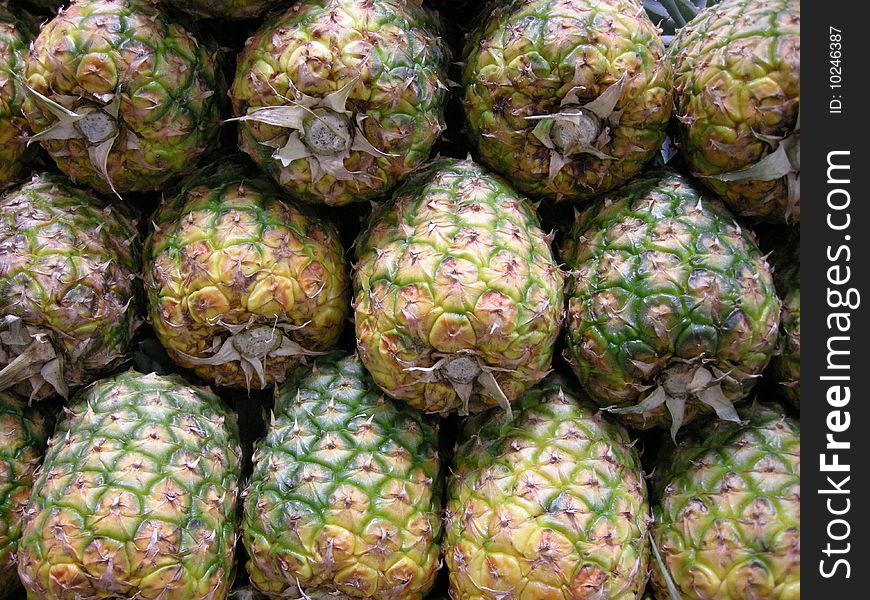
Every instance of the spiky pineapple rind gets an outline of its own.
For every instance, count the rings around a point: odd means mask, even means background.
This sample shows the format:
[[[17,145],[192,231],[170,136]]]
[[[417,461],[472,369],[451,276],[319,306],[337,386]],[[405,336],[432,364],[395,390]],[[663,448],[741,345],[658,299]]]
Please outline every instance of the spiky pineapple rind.
[[[181,377],[127,372],[93,384],[74,397],[50,441],[43,466],[34,486],[19,547],[18,573],[30,596],[47,600],[74,597],[89,600],[111,597],[161,597],[171,600],[220,600],[225,598],[233,577],[237,519],[236,512],[242,455],[235,417],[209,389],[189,386]]]
[[[793,223],[800,220],[799,190],[800,162],[800,0],[726,0],[705,10],[678,32],[669,50],[674,66],[674,92],[678,130],[678,146],[694,174],[740,215],[769,221]]]
[[[28,44],[37,33],[34,20],[21,11],[12,10],[4,3],[0,2],[0,78],[3,82],[0,88],[0,191],[26,176],[35,155],[36,147],[28,148],[27,141],[30,131],[22,110],[26,91],[19,78],[23,68]]]
[[[634,0],[515,0],[493,5],[487,21],[468,38],[464,53],[464,101],[469,135],[480,161],[509,179],[522,193],[554,199],[585,200],[622,184],[639,171],[661,147],[672,111],[672,69],[656,27]]]
[[[35,473],[41,461],[48,434],[45,418],[36,410],[28,407],[24,401],[6,392],[0,392],[0,598],[5,598],[21,586],[16,570],[16,555],[18,542],[22,532],[22,521],[30,495]]]
[[[766,600],[797,600],[800,596],[800,425],[777,405],[757,403],[739,410],[744,423],[731,423],[714,420],[687,434],[677,447],[664,449],[657,468],[654,487],[658,498],[654,508],[653,538],[661,554],[663,565],[682,598],[689,600],[741,600],[750,597]],[[652,584],[661,597],[670,598],[660,565],[653,563]]]
[[[505,594],[533,598],[634,600],[645,586],[648,555],[648,531],[650,520],[645,480],[637,450],[629,433],[580,394],[574,393],[568,381],[556,377],[527,392],[518,402],[511,418],[498,408],[470,419],[464,427],[449,480],[444,544],[452,597],[481,599]]]
[[[632,427],[671,426],[672,433],[701,413],[714,411],[724,419],[737,419],[731,404],[746,397],[773,355],[781,311],[768,264],[750,231],[742,227],[719,200],[673,170],[654,170],[602,198],[578,215],[563,243],[562,257],[571,273],[567,287],[568,323],[565,355],[589,395],[603,407],[621,415]]]
[[[230,92],[234,114],[239,123],[239,147],[293,196],[305,202],[334,205],[379,198],[428,159],[431,148],[444,129],[444,108],[448,95],[447,72],[450,56],[437,15],[418,2],[379,0],[361,3],[350,0],[302,0],[276,19],[270,19],[247,43],[238,60],[235,80]]]
[[[356,356],[335,355],[316,359],[311,367],[299,369],[276,392],[276,403],[267,436],[258,444],[254,457],[254,470],[246,496],[242,533],[250,558],[246,566],[255,586],[271,598],[356,597],[361,594],[382,600],[420,600],[432,586],[439,567],[440,509],[441,483],[436,426],[418,411],[384,397]]]
[[[198,159],[217,145],[225,85],[216,61],[220,54],[205,36],[195,35],[167,17],[151,0],[78,0],[45,24],[31,47],[23,79],[29,90],[23,109],[35,136],[67,176],[104,194],[159,190],[172,180],[192,171]]]
[[[349,309],[349,278],[343,250],[335,227],[306,208],[290,202],[280,189],[237,156],[208,164],[184,182],[179,192],[164,201],[154,218],[154,229],[145,244],[145,281],[149,319],[172,360],[220,386],[265,388],[281,381],[308,357],[329,349],[339,338]]]
[[[390,395],[425,411],[438,413],[479,411],[498,404],[504,409],[526,389],[547,375],[563,317],[563,275],[552,256],[551,238],[542,231],[533,205],[501,179],[469,160],[440,159],[418,171],[396,191],[392,199],[376,209],[356,243],[357,263],[354,280],[357,345],[360,356],[378,384]]]
[[[0,199],[0,245],[4,250],[4,265],[0,272],[0,379],[2,388],[13,388],[20,394],[37,400],[57,393],[66,396],[69,390],[88,384],[121,362],[140,322],[141,293],[137,276],[141,263],[137,225],[133,211],[120,201],[109,204],[89,191],[73,186],[63,175],[38,174],[30,181],[9,190]]]

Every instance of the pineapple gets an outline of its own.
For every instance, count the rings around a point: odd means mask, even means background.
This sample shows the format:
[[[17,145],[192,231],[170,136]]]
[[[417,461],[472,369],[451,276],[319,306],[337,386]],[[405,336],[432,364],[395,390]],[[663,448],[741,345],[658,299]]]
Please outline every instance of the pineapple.
[[[649,514],[645,481],[639,456],[627,431],[599,412],[593,404],[573,393],[565,381],[557,377],[523,395],[512,418],[498,409],[470,419],[456,453],[455,466],[449,481],[444,545],[452,598],[467,600],[518,598],[561,600],[636,600],[646,584]]]
[[[237,158],[209,164],[185,182],[179,194],[165,201],[154,217],[154,230],[146,242],[145,277],[149,317],[158,337],[173,360],[219,386],[250,388],[253,381],[262,389],[282,380],[307,357],[327,349],[337,341],[349,310],[349,278],[343,250],[334,226],[284,200],[285,195],[270,181],[255,174]]]
[[[277,19],[272,19],[248,41],[240,57],[231,94],[234,113],[240,123],[240,147],[293,196],[307,202],[340,205],[359,200],[379,198],[428,158],[430,149],[445,127],[443,113],[447,95],[447,71],[449,56],[436,15],[415,0],[302,0]]]
[[[668,448],[658,465],[655,489],[659,502],[654,508],[653,539],[662,564],[653,567],[652,585],[660,598],[680,597],[685,600],[798,600],[800,596],[800,430],[798,421],[784,416],[782,409],[775,405],[756,404],[740,411],[746,424],[713,421],[683,439],[676,449]],[[678,593],[677,597],[669,593],[669,587]]]
[[[205,18],[238,19],[256,17],[267,10],[285,6],[291,0],[161,0],[164,4],[186,12],[194,17]]]
[[[657,30],[636,0],[513,0],[493,5],[488,18],[467,41],[464,64],[465,108],[470,136],[483,163],[511,180],[524,193],[553,199],[584,200],[615,187],[630,179],[655,155],[665,140],[665,129],[672,112],[672,70]]]
[[[190,170],[198,158],[215,146],[220,127],[221,84],[212,49],[158,11],[152,0],[77,0],[44,25],[33,45],[25,68],[25,83],[29,92],[23,108],[34,134],[32,140],[40,142],[64,173],[77,183],[83,183],[103,193],[160,190],[170,180]]]
[[[603,198],[579,214],[563,245],[562,256],[570,271],[566,357],[594,401],[618,414],[633,427],[671,425],[672,434],[700,413],[714,411],[723,419],[739,420],[732,403],[747,396],[775,350],[780,312],[770,269],[751,232],[742,228],[720,201],[671,170],[653,171]]]
[[[247,567],[252,583],[270,598],[373,598],[379,600],[420,600],[432,586],[439,565],[440,509],[440,483],[437,429],[418,411],[385,398],[355,356],[317,358],[312,368],[298,371],[277,390],[273,417],[267,437],[259,445],[254,456],[254,471],[244,503],[243,538],[250,557]]]
[[[774,276],[777,287],[783,300],[778,354],[773,359],[773,370],[781,385],[782,393],[794,408],[800,409],[800,232],[797,228],[790,236],[785,245],[774,251],[774,261],[776,268]]]
[[[19,545],[18,572],[31,600],[132,598],[171,600],[223,600],[232,582],[238,488],[241,459],[238,429],[230,412],[210,390],[188,386],[181,378],[129,373],[100,381],[77,395],[52,437],[26,513],[24,531]]]
[[[551,237],[543,233],[533,206],[504,181],[471,162],[446,159],[433,162],[398,189],[390,202],[376,209],[356,243],[358,261],[354,277],[356,327],[359,355],[377,382],[389,395],[428,412],[475,411],[497,404],[509,411],[509,403],[547,374],[563,316],[563,275],[552,257]]]
[[[800,0],[726,0],[703,11],[679,32],[670,48],[675,70],[674,86],[679,135],[678,144],[693,173],[740,215],[777,222],[796,223],[800,218]]]
[[[28,149],[27,140],[30,132],[22,110],[25,93],[25,89],[18,77],[23,66],[27,45],[35,34],[35,28],[30,17],[21,12],[10,10],[5,0],[0,0],[0,190],[6,188],[26,175],[34,156],[34,148]]]
[[[5,193],[0,199],[0,390],[12,388],[20,394],[35,400],[58,394],[67,397],[69,389],[88,384],[122,361],[140,321],[138,311],[140,304],[138,283],[135,279],[140,267],[137,226],[131,211],[118,201],[111,206],[90,193],[73,186],[61,175],[45,174]]]
[[[19,588],[20,584],[16,571],[15,555],[21,531],[23,517],[33,483],[34,474],[41,461],[48,434],[43,416],[35,410],[29,409],[20,399],[0,391],[0,598],[4,598]]]

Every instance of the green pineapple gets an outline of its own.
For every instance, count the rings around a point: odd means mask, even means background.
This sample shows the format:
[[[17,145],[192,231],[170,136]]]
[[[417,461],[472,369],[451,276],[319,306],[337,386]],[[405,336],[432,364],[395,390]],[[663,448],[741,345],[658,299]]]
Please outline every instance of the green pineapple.
[[[31,600],[134,598],[161,600],[224,600],[233,580],[237,501],[241,459],[238,430],[232,414],[209,389],[188,386],[182,378],[129,373],[100,381],[77,395],[52,437],[26,513],[24,531],[18,549],[18,572]]]
[[[700,413],[715,411],[721,419],[738,420],[733,404],[748,395],[775,350],[781,310],[769,267],[751,232],[742,228],[721,202],[673,171],[652,171],[619,190],[610,193],[579,214],[564,243],[562,257],[570,271],[566,357],[594,401],[620,415],[630,425],[641,428],[670,425],[672,434]]]
[[[694,174],[740,215],[772,221],[794,223],[800,221],[800,0],[727,0],[705,10],[678,32],[670,49],[674,65],[674,84],[679,148]]]
[[[17,575],[15,555],[21,533],[23,516],[30,496],[35,471],[41,462],[46,440],[48,436],[45,420],[39,412],[28,408],[24,402],[10,394],[0,391],[0,598],[5,598],[21,586]]]
[[[336,344],[349,310],[349,279],[344,253],[334,226],[287,201],[285,194],[269,180],[254,173],[238,159],[229,159],[208,165],[186,181],[178,194],[165,200],[153,219],[154,230],[146,242],[144,282],[149,302],[149,320],[173,361],[218,385],[250,388],[253,382],[262,389],[282,380],[308,356],[316,355]]]
[[[653,560],[652,583],[658,598],[694,600],[800,600],[800,429],[798,421],[785,416],[780,406],[756,404],[740,410],[744,424],[713,421],[684,437],[676,448],[666,448],[656,468],[655,491],[659,502],[654,507],[653,538],[665,572]]]
[[[576,200],[586,199],[625,183],[657,153],[665,139],[665,130],[672,112],[672,70],[658,31],[636,0],[514,0],[492,4],[488,18],[467,40],[464,62],[465,108],[470,137],[482,162],[504,176],[525,193],[546,198]]]
[[[162,14],[151,0],[76,0],[42,28],[31,49],[24,74],[29,93],[23,109],[35,134],[32,139],[41,143],[64,173],[77,183],[83,183],[103,193],[161,190],[167,182],[191,170],[198,158],[212,149],[218,140],[223,93],[214,49]]]
[[[22,108],[26,91],[18,78],[23,66],[28,43],[35,35],[35,24],[29,16],[20,11],[10,9],[5,0],[0,0],[0,191],[16,182],[27,174],[33,160],[35,147],[28,150],[27,140],[30,133]]]
[[[75,187],[59,174],[36,175],[30,182],[7,191],[0,199],[0,378],[0,390],[12,388],[21,395],[38,400],[58,393],[66,398],[69,390],[90,383],[122,361],[139,323],[139,288],[136,279],[140,266],[137,225],[130,210],[118,201],[111,206],[91,193]]]
[[[468,420],[449,481],[444,545],[452,598],[467,600],[518,598],[558,600],[635,600],[644,588],[647,575],[649,512],[645,482],[639,455],[628,432],[579,395],[574,395],[565,381],[555,377],[522,397],[512,417],[497,409]]]
[[[359,200],[379,198],[428,159],[430,149],[445,127],[443,113],[447,95],[447,69],[450,57],[436,15],[415,0],[302,0],[277,19],[272,19],[248,41],[239,59],[231,96],[234,113],[240,123],[240,147],[293,196],[307,202],[340,205]]]
[[[364,597],[380,600],[420,600],[432,586],[439,565],[440,509],[440,481],[437,430],[420,412],[385,398],[355,356],[341,358],[334,356],[316,360],[312,368],[299,370],[277,390],[275,409],[267,438],[261,441],[254,455],[254,472],[246,496],[242,535],[250,556],[247,567],[252,583],[271,598],[339,599]]]
[[[390,395],[428,412],[477,411],[496,404],[506,409],[526,389],[547,375],[563,317],[563,275],[552,257],[551,238],[542,231],[533,206],[502,180],[469,161],[446,159],[429,164],[398,189],[391,201],[376,209],[356,243],[358,262],[354,276],[356,328],[360,357],[378,384]]]
[[[781,385],[782,393],[795,408],[800,409],[800,233],[798,229],[791,234],[785,245],[774,250],[774,263],[776,267],[774,274],[776,284],[783,302],[778,352],[773,361],[773,371]]]

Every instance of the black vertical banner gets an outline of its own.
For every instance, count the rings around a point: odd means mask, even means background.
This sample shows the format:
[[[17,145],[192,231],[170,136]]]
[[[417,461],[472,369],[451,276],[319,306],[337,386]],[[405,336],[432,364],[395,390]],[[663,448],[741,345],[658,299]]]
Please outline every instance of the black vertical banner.
[[[803,463],[802,474],[802,585],[806,599],[867,597],[866,574],[870,544],[870,503],[870,404],[867,400],[868,358],[867,310],[870,306],[870,213],[866,196],[870,177],[865,89],[868,72],[864,50],[863,3],[842,0],[832,2],[804,1],[802,8],[802,163],[808,165],[803,177],[801,273],[802,384],[801,405]]]

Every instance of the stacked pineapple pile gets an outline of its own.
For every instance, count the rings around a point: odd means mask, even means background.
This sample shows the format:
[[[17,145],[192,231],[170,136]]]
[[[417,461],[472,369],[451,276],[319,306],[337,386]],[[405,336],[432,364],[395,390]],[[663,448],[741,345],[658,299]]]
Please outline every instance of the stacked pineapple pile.
[[[0,466],[0,595],[34,600],[286,598],[467,599],[798,600],[800,594],[800,346],[799,217],[800,12],[797,0],[734,0],[663,3],[634,0],[495,0],[482,11],[478,2],[413,0],[0,0]]]

